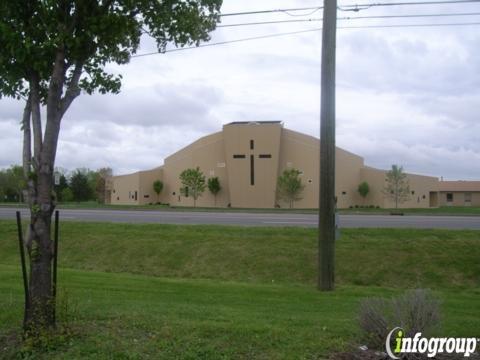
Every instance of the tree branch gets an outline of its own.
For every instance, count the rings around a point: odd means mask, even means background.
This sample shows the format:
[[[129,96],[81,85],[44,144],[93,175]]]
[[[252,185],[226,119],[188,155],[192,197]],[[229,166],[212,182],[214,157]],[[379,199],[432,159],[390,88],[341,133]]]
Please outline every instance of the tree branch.
[[[33,132],[34,147],[34,168],[37,169],[41,151],[42,149],[42,128],[41,124],[40,101],[39,84],[38,75],[32,74],[30,82],[30,101]]]
[[[70,81],[66,92],[64,96],[61,101],[60,110],[60,117],[64,117],[63,116],[75,98],[80,95],[81,88],[78,86],[79,82],[83,69],[83,62],[77,61]]]
[[[31,130],[30,125],[32,109],[31,106],[31,93],[28,98],[24,109],[22,121],[23,131],[23,166],[24,178],[27,183],[30,174],[31,166]]]
[[[62,95],[66,69],[65,58],[65,51],[64,47],[59,47],[57,51],[48,90],[47,103],[47,117],[42,152],[42,163],[40,167],[40,171],[46,173],[52,173],[53,169],[60,127],[61,113],[60,104]]]

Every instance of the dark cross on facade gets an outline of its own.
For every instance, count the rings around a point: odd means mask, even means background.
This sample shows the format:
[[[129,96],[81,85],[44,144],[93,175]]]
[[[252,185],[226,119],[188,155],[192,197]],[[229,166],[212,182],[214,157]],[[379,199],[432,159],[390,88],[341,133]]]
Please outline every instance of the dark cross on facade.
[[[250,184],[253,186],[255,182],[254,169],[254,159],[255,155],[253,154],[254,146],[254,140],[250,140],[250,148],[251,152],[250,157]],[[269,159],[272,157],[271,154],[259,154],[258,157],[260,159]],[[244,159],[246,158],[246,154],[234,154],[233,157],[235,159]]]

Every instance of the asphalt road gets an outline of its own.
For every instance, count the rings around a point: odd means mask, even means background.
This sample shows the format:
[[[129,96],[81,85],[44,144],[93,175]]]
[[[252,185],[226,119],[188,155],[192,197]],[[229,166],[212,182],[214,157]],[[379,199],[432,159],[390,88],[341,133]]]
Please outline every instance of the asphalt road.
[[[261,213],[198,212],[166,211],[115,210],[105,209],[98,210],[79,209],[66,209],[60,211],[61,220],[72,221],[115,222],[142,223],[183,224],[207,224],[253,226],[295,226],[310,227],[317,226],[317,215],[313,214]],[[423,216],[411,215],[401,216],[379,215],[340,215],[338,224],[342,228],[418,228],[467,229],[480,230],[480,217],[474,216]],[[23,217],[28,217],[28,209],[0,208],[0,219],[15,219],[15,211],[20,210]]]

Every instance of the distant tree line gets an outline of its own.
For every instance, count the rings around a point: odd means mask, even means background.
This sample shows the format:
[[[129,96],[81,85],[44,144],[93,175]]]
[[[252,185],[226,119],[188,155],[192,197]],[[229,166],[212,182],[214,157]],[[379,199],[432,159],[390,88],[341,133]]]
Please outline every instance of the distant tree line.
[[[91,170],[87,168],[78,168],[72,171],[60,168],[55,171],[55,176],[54,195],[57,202],[69,202],[96,201],[100,203],[105,203],[106,181],[108,177],[112,176],[112,170],[109,168],[103,168],[96,170]],[[23,176],[22,167],[18,165],[14,165],[7,169],[0,169],[0,202],[23,202],[25,198],[24,194],[25,190],[25,182]]]

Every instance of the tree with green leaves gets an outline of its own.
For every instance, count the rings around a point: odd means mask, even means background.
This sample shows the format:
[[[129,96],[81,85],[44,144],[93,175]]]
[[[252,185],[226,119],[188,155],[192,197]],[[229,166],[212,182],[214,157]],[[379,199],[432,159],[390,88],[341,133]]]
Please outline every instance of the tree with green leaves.
[[[409,183],[407,178],[407,174],[403,172],[403,166],[392,165],[392,169],[386,173],[386,182],[385,187],[383,191],[384,195],[395,203],[395,207],[397,210],[398,205],[406,201],[410,198],[410,192]]]
[[[157,195],[157,203],[159,203],[159,196],[163,189],[164,185],[162,181],[160,180],[155,180],[153,184],[153,189]]]
[[[18,165],[13,165],[9,168],[4,170],[0,170],[0,194],[3,196],[0,201],[21,202],[24,200],[24,192],[26,188],[26,184],[23,177],[22,167]]]
[[[77,202],[86,201],[90,200],[92,196],[92,190],[89,183],[89,179],[87,173],[83,170],[76,170],[72,175],[70,181],[70,187],[73,196],[73,200]]]
[[[301,173],[299,170],[291,168],[293,169],[287,169],[283,171],[282,175],[278,177],[277,184],[277,194],[278,198],[287,202],[288,202],[290,208],[293,208],[294,202],[302,199],[303,197],[301,195],[305,187],[300,178]]]
[[[107,73],[106,66],[111,63],[127,64],[138,49],[142,35],[154,38],[160,53],[170,44],[177,46],[193,45],[209,39],[209,32],[213,30],[219,20],[219,13],[222,0],[170,0],[166,1],[150,0],[131,1],[121,0],[82,0],[38,1],[0,1],[0,97],[12,97],[25,102],[22,120],[23,142],[23,173],[28,189],[28,200],[31,212],[30,229],[26,243],[30,257],[30,269],[29,306],[25,318],[24,329],[37,330],[54,326],[51,273],[52,263],[51,218],[56,205],[52,197],[54,168],[61,122],[74,100],[83,92],[119,93],[121,85],[121,75]],[[42,108],[45,109],[46,117],[42,125]]]
[[[364,203],[365,201],[365,199],[368,194],[369,194],[370,190],[369,184],[365,181],[361,183],[360,183],[357,190],[360,195],[362,196],[363,200]]]
[[[196,200],[202,195],[205,190],[205,175],[201,172],[199,166],[194,169],[190,168],[183,171],[180,175],[180,180],[183,186],[180,190],[181,194],[187,197],[191,195],[194,201],[194,207],[196,207]]]
[[[213,178],[209,178],[207,184],[209,190],[214,196],[214,206],[216,206],[216,197],[219,192],[220,192],[221,188],[220,182],[218,177],[211,177]]]

